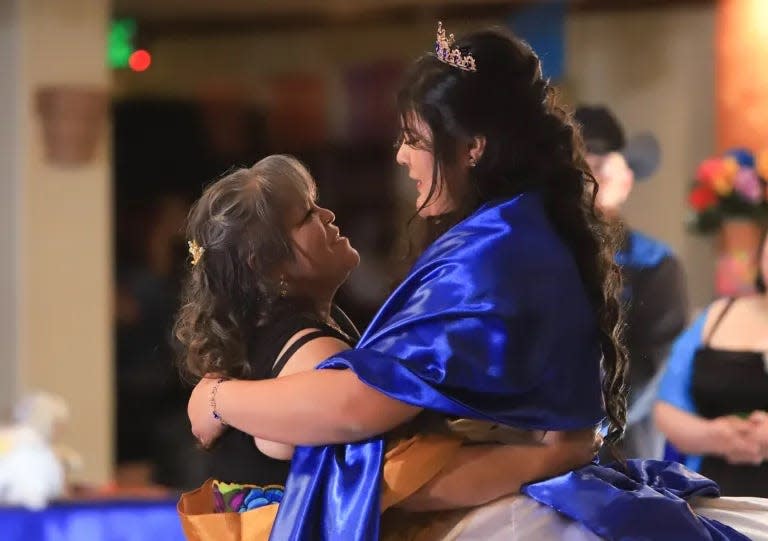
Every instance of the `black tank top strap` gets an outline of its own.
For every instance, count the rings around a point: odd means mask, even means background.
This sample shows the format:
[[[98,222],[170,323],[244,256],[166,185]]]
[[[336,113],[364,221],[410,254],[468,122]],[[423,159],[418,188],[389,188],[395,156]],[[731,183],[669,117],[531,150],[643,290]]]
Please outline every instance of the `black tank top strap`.
[[[321,337],[328,337],[335,338],[344,342],[351,346],[354,346],[349,341],[349,339],[334,329],[323,324],[319,328],[308,333],[302,336],[293,342],[278,359],[273,366],[271,372],[271,377],[277,377],[292,356],[302,347],[311,341]]]
[[[708,333],[704,341],[704,346],[709,346],[711,340],[726,315],[736,301],[736,297],[730,297],[725,306],[720,313],[713,324]]]
[[[359,340],[360,334],[358,330],[343,310],[334,303],[331,308],[331,317],[338,325],[343,333],[344,333],[355,342]],[[349,341],[346,338],[345,341]]]
[[[326,331],[318,329],[302,336],[292,343],[278,359],[273,366],[271,372],[271,377],[277,377],[291,357],[303,346],[309,342],[317,338],[329,335]]]

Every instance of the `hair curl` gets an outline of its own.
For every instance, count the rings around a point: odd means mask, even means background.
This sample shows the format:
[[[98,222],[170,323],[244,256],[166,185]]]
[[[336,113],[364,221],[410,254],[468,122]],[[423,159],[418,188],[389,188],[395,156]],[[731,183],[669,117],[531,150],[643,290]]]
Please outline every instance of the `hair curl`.
[[[427,242],[489,200],[510,197],[527,190],[536,190],[542,193],[549,218],[572,253],[598,317],[602,355],[602,390],[609,427],[606,443],[615,443],[623,435],[627,412],[625,378],[628,360],[621,341],[622,315],[619,298],[620,273],[614,259],[619,237],[616,227],[601,217],[595,208],[597,184],[583,157],[583,143],[569,113],[558,102],[555,90],[543,76],[538,57],[527,44],[504,31],[488,30],[470,34],[455,44],[464,54],[472,53],[477,65],[477,72],[466,72],[449,66],[430,54],[418,59],[410,71],[398,96],[403,141],[411,145],[423,145],[434,153],[435,164],[431,190],[422,208],[445,188],[453,195],[450,172],[456,165],[459,145],[467,145],[477,134],[487,137],[484,153],[470,173],[471,194],[461,194],[462,207],[448,217],[442,216]],[[424,141],[413,124],[416,119],[424,121],[431,131],[430,141]]]
[[[766,232],[758,252],[758,265],[755,286],[757,292],[761,294],[766,294],[767,290],[766,285],[766,281],[763,273],[762,260],[765,255],[766,250],[768,250],[768,232]]]
[[[290,310],[305,310],[310,304],[307,299],[281,298],[279,288],[279,264],[292,259],[293,253],[285,214],[296,202],[314,199],[316,188],[312,177],[303,165],[292,156],[274,155],[265,158],[249,168],[237,169],[210,185],[193,206],[188,217],[187,236],[204,250],[197,263],[191,266],[183,288],[181,306],[173,329],[179,351],[179,369],[184,380],[194,381],[209,373],[244,379],[266,378],[270,367],[253,366],[248,360],[248,341],[258,329]]]

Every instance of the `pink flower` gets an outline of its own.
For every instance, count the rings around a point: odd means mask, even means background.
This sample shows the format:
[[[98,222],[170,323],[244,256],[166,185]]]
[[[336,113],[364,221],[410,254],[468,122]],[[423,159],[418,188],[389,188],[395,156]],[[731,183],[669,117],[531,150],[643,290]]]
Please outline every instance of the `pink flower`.
[[[713,178],[716,177],[721,169],[721,160],[717,158],[711,158],[703,161],[699,166],[696,173],[696,180],[705,185],[710,185]]]
[[[222,494],[218,489],[213,489],[214,505],[214,511],[217,513],[222,513],[226,511],[226,504],[224,498]]]
[[[756,171],[752,168],[742,167],[736,173],[734,177],[734,188],[736,192],[740,194],[743,198],[752,203],[757,204],[761,202],[763,197],[762,190],[762,185]]]

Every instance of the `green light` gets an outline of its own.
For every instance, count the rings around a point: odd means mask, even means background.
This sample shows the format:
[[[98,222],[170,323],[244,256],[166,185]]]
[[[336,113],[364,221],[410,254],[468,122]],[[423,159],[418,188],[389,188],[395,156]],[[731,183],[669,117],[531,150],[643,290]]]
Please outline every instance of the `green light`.
[[[134,45],[133,41],[136,33],[136,20],[124,18],[125,19],[117,19],[112,22],[108,39],[108,65],[113,69],[128,68],[130,55],[134,52]]]

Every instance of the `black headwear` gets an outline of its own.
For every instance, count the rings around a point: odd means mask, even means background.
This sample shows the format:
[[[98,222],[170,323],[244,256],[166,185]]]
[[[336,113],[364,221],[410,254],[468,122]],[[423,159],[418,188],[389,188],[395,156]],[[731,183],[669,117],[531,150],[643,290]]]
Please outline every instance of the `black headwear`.
[[[643,180],[651,176],[656,170],[660,161],[660,149],[656,139],[651,133],[643,133],[635,135],[627,141],[622,127],[614,115],[607,107],[600,105],[594,106],[580,106],[575,112],[574,117],[581,130],[582,136],[585,142],[587,152],[602,155],[612,152],[619,152],[623,154],[629,167],[634,172],[636,180]]]

